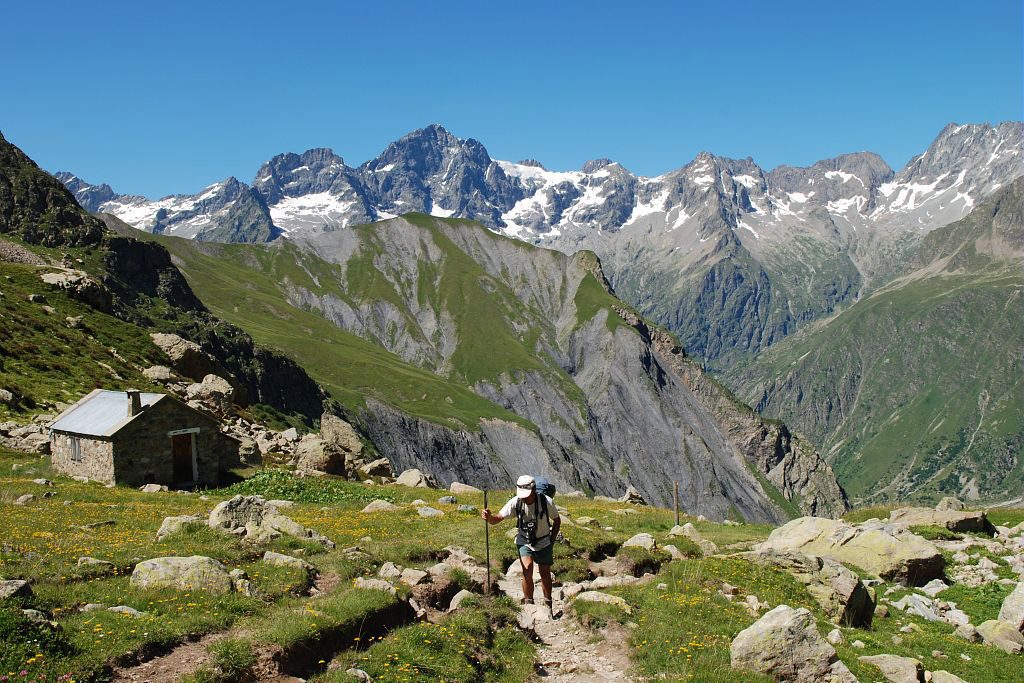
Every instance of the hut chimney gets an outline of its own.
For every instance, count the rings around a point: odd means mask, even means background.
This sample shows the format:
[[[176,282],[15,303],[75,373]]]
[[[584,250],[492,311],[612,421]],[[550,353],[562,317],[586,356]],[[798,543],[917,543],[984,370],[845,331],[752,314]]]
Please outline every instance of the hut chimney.
[[[126,392],[129,400],[129,417],[134,416],[142,412],[141,398],[140,391],[132,389]]]

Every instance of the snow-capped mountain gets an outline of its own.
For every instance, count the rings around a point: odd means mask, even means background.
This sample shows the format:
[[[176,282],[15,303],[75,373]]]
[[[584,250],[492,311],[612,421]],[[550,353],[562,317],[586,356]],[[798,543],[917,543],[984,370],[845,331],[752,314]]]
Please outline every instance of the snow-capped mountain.
[[[282,233],[294,239],[417,211],[439,216],[475,219],[508,236],[570,252],[586,247],[598,253],[616,290],[647,314],[677,332],[692,352],[709,359],[757,350],[885,282],[898,270],[910,248],[927,232],[961,218],[984,197],[1024,173],[1024,123],[948,125],[925,151],[896,173],[872,152],[845,154],[804,167],[781,166],[766,173],[751,158],[735,160],[703,152],[683,167],[652,178],[637,175],[610,159],[594,159],[577,171],[549,171],[537,161],[506,162],[492,159],[479,141],[456,137],[439,125],[426,126],[390,144],[379,157],[354,168],[328,148],[281,154],[262,165],[250,187],[232,177],[193,195],[172,195],[159,200],[116,194],[108,185],[91,185],[68,173],[56,174],[88,210],[110,212],[124,221],[146,231],[217,241],[270,241]]]

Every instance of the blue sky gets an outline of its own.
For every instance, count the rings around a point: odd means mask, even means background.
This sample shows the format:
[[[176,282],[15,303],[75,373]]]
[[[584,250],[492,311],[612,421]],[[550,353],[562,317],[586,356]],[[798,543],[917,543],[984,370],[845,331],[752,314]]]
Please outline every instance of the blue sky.
[[[108,182],[118,191],[150,195],[191,192],[231,174],[250,182],[260,164],[276,153],[326,145],[357,166],[409,131],[437,121],[461,137],[475,137],[498,159],[536,158],[552,169],[578,168],[586,159],[609,156],[633,171],[651,176],[681,166],[701,150],[732,157],[751,156],[764,167],[805,164],[844,152],[870,149],[897,168],[924,149],[946,122],[994,122],[1022,118],[1022,9],[1020,0],[961,2],[620,2],[325,2],[5,3],[0,90],[0,131],[48,170],[70,169],[91,182]]]

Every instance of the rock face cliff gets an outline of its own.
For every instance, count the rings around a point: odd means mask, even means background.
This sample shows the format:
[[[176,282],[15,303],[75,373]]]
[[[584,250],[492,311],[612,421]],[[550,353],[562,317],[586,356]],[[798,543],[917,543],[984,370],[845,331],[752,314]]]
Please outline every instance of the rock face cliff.
[[[674,481],[679,481],[683,508],[720,519],[733,514],[751,520],[778,520],[793,512],[840,514],[846,501],[827,463],[780,425],[770,425],[735,403],[694,365],[667,333],[650,327],[611,294],[597,258],[587,251],[570,256],[495,235],[476,223],[415,214],[345,231],[308,236],[299,247],[336,265],[340,287],[331,293],[290,283],[286,295],[295,307],[316,311],[341,328],[375,342],[409,362],[461,384],[520,418],[519,422],[490,418],[457,430],[401,414],[379,400],[354,408],[355,418],[377,446],[401,467],[417,465],[444,481],[457,479],[483,485],[506,481],[521,470],[545,474],[563,488],[581,488],[608,495],[620,495],[628,484],[637,487],[650,502],[669,505]]]

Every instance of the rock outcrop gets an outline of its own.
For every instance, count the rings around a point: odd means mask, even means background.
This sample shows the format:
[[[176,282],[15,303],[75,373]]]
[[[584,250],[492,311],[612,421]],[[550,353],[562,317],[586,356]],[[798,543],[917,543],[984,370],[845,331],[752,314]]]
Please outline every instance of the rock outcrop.
[[[945,560],[938,548],[930,541],[911,533],[901,526],[889,525],[873,520],[855,526],[842,521],[813,517],[804,517],[792,521],[772,531],[767,540],[758,546],[758,550],[794,551],[833,559],[842,562],[847,562],[887,580],[913,585],[922,585],[943,575]]]
[[[858,657],[860,661],[871,665],[879,669],[887,680],[893,683],[925,683],[925,671],[921,662],[917,659],[887,654],[867,656]]]
[[[253,542],[265,542],[284,535],[316,541],[328,548],[334,548],[334,543],[312,529],[306,528],[279,512],[276,506],[269,504],[262,496],[245,496],[239,495],[220,503],[210,512],[207,525],[245,538]]]
[[[783,569],[807,587],[809,593],[835,623],[853,627],[867,627],[871,624],[876,602],[873,592],[867,588],[856,574],[834,560],[787,551],[763,550],[742,554],[749,560]]]
[[[170,588],[182,591],[194,591],[224,593],[232,591],[233,587],[228,571],[220,562],[204,556],[193,556],[189,557],[161,557],[139,562],[133,571],[130,582],[131,586],[138,588]]]
[[[1017,583],[1016,587],[1003,601],[998,617],[999,620],[1007,623],[1018,631],[1024,632],[1024,580]]]
[[[944,527],[955,532],[974,532],[994,534],[995,530],[984,511],[970,511],[950,509],[935,509],[919,507],[897,508],[890,513],[889,523],[905,526],[926,526],[931,525]]]

